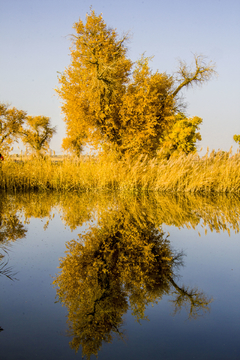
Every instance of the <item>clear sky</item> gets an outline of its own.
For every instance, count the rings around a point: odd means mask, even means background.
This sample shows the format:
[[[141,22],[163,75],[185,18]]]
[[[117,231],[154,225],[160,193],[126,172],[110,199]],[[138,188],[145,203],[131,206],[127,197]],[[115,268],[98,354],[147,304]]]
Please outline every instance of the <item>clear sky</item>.
[[[218,76],[200,88],[189,89],[183,92],[187,105],[187,115],[203,117],[201,129],[202,140],[199,144],[205,153],[206,148],[228,150],[232,146],[236,150],[233,139],[233,134],[240,134],[240,0],[234,0],[123,0],[119,1],[109,0],[0,0],[0,102],[6,102],[19,109],[26,110],[30,116],[41,115],[50,117],[53,125],[57,125],[57,134],[52,138],[51,147],[60,155],[62,139],[65,135],[65,127],[60,108],[61,104],[54,90],[58,85],[57,72],[62,72],[70,62],[69,50],[70,44],[69,34],[73,33],[72,26],[80,17],[83,21],[91,5],[97,14],[101,13],[108,26],[116,28],[119,34],[130,31],[129,56],[133,61],[138,59],[144,51],[146,56],[153,56],[152,69],[173,74],[178,65],[178,58],[190,64],[193,59],[193,54],[203,54],[215,63]]]

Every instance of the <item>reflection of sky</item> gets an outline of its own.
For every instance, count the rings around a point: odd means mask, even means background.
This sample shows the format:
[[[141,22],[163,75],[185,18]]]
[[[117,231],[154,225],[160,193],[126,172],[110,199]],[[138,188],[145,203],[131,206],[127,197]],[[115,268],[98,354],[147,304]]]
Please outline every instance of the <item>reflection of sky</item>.
[[[129,55],[132,60],[137,60],[144,51],[147,56],[155,55],[152,64],[153,69],[172,74],[176,68],[178,57],[190,63],[192,59],[192,53],[198,53],[206,55],[216,63],[219,76],[201,89],[189,90],[186,94],[186,99],[189,104],[188,109],[188,115],[202,117],[204,122],[201,131],[203,139],[201,144],[205,147],[228,150],[233,143],[232,136],[236,133],[240,133],[239,82],[239,66],[240,50],[238,45],[240,36],[240,2],[236,0],[204,0],[200,2],[196,0],[169,1],[157,0],[140,1],[132,0],[123,0],[119,2],[107,0],[20,0],[0,0],[0,26],[1,46],[0,87],[0,101],[8,102],[20,109],[26,110],[31,115],[43,115],[52,117],[52,123],[58,127],[58,134],[54,137],[51,147],[59,153],[61,144],[61,140],[64,136],[64,124],[61,119],[60,104],[53,90],[57,85],[57,71],[63,71],[70,61],[68,57],[70,42],[66,35],[72,33],[72,24],[80,18],[84,20],[86,14],[91,4],[98,14],[102,11],[104,19],[109,26],[116,28],[120,34],[129,30],[132,34],[131,41],[129,45]]]
[[[183,280],[188,279],[187,283],[191,286],[198,286],[205,291],[212,294],[210,290],[218,288],[221,281],[225,290],[222,293],[222,299],[224,299],[226,293],[234,294],[235,291],[238,291],[236,284],[239,278],[240,269],[239,256],[240,245],[239,234],[235,234],[232,230],[229,238],[227,231],[218,233],[208,230],[207,235],[204,234],[204,230],[201,226],[197,226],[196,230],[190,229],[183,229],[179,230],[173,227],[168,227],[168,231],[170,232],[170,241],[174,250],[183,250],[186,255],[184,258],[185,267],[180,270]],[[190,267],[192,271],[188,271]],[[198,231],[201,235],[199,237]]]
[[[230,238],[227,233],[208,232],[206,236],[199,225],[196,230],[179,229],[164,226],[164,230],[169,231],[170,235],[169,239],[173,250],[185,252],[184,265],[179,271],[180,277],[175,281],[180,285],[184,283],[190,287],[197,287],[214,300],[210,306],[212,311],[197,320],[187,321],[187,313],[184,309],[176,316],[171,316],[173,309],[169,301],[170,297],[163,297],[159,305],[149,306],[146,313],[150,321],[141,321],[141,327],[129,313],[125,317],[126,343],[115,341],[111,344],[104,344],[99,354],[99,359],[109,360],[116,359],[191,359],[237,359],[240,350],[239,345],[239,275],[240,271],[239,256],[240,245],[239,235],[231,234]],[[1,321],[0,326],[5,330],[0,333],[1,355],[6,355],[6,359],[17,359],[24,354],[26,359],[78,359],[81,354],[76,354],[68,346],[70,339],[65,337],[67,310],[59,304],[54,304],[56,292],[51,286],[52,278],[58,270],[59,258],[63,256],[66,249],[65,242],[76,237],[81,230],[85,230],[85,226],[77,229],[72,232],[61,223],[60,217],[56,215],[50,222],[48,228],[44,231],[45,220],[33,219],[28,226],[27,238],[19,240],[12,244],[9,264],[17,273],[18,281],[12,282],[4,277],[0,277],[1,293]],[[199,238],[198,231],[203,234]]]

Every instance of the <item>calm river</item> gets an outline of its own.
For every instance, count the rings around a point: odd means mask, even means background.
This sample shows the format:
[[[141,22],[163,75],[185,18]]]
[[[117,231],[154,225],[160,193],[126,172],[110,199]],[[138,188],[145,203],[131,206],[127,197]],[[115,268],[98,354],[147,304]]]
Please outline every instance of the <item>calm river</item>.
[[[196,359],[227,360],[240,359],[240,311],[239,307],[240,291],[240,198],[223,196],[202,197],[198,196],[103,194],[56,194],[46,193],[10,194],[0,193],[0,354],[1,360],[66,360],[87,358],[103,360],[162,359]]]

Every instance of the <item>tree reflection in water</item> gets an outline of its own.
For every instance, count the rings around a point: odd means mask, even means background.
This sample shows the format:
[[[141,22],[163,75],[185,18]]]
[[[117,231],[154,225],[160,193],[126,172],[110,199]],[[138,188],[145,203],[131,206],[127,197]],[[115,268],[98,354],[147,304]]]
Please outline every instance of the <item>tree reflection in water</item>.
[[[4,194],[1,193],[0,200],[0,275],[4,275],[11,280],[15,280],[15,274],[12,269],[12,268],[8,266],[8,249],[12,242],[25,237],[27,231],[18,216],[16,208],[11,199]]]
[[[80,236],[78,240],[69,242],[67,256],[61,260],[62,271],[55,279],[59,300],[68,307],[69,315],[69,334],[73,336],[72,346],[76,351],[81,344],[85,356],[98,353],[104,341],[110,342],[115,334],[123,338],[123,315],[130,309],[137,320],[144,319],[146,306],[160,301],[163,295],[174,295],[173,302],[175,311],[187,306],[190,317],[196,317],[209,308],[210,300],[197,289],[190,289],[177,283],[177,268],[182,265],[183,255],[177,254],[171,249],[169,239],[162,231],[161,224],[172,226],[194,228],[200,225],[207,231],[216,231],[239,232],[240,216],[240,200],[238,196],[212,195],[207,197],[188,195],[161,194],[155,193],[140,196],[128,195],[124,193],[103,193],[95,195],[94,193],[49,193],[20,193],[16,195],[1,193],[0,198],[0,266],[0,274],[13,276],[13,272],[3,273],[7,268],[6,252],[12,242],[25,237],[27,231],[25,225],[32,217],[44,219],[44,230],[53,218],[55,212],[59,213],[64,224],[72,230],[92,219],[96,220],[97,225],[91,228],[88,234]]]
[[[68,309],[69,336],[73,336],[70,346],[77,351],[81,345],[83,354],[89,359],[92,354],[97,355],[103,342],[111,342],[115,334],[123,339],[123,315],[130,309],[138,321],[145,318],[145,310],[147,305],[159,302],[163,295],[175,295],[173,302],[176,311],[183,307],[189,307],[189,316],[195,318],[204,311],[208,310],[211,301],[201,292],[196,289],[189,289],[185,286],[179,287],[175,280],[178,268],[183,265],[183,254],[174,252],[171,248],[169,240],[160,227],[156,228],[155,223],[148,218],[146,208],[140,203],[135,208],[121,205],[116,209],[103,211],[97,226],[91,228],[87,234],[79,236],[78,241],[74,240],[67,243],[67,254],[60,261],[61,272],[55,277],[54,284],[57,288],[57,297]]]

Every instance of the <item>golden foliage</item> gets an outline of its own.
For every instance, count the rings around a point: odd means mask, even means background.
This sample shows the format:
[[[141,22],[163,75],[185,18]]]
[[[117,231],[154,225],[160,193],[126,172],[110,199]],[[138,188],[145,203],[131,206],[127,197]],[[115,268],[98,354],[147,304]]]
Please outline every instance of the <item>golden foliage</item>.
[[[175,121],[170,131],[166,132],[162,140],[160,141],[161,145],[161,149],[159,152],[159,156],[168,158],[171,156],[178,156],[183,153],[187,154],[196,152],[196,140],[201,141],[201,134],[196,130],[199,130],[199,126],[202,122],[202,119],[198,117],[186,118],[185,114],[180,113],[175,117]]]
[[[124,155],[132,157],[145,154],[154,157],[164,135],[169,131],[175,123],[175,118],[180,104],[177,95],[182,88],[195,84],[200,84],[209,79],[214,73],[214,65],[204,63],[204,58],[200,56],[195,56],[195,66],[194,70],[188,68],[185,63],[180,63],[179,76],[176,78],[165,73],[152,72],[149,67],[149,58],[142,57],[135,65],[127,57],[126,36],[120,38],[115,30],[108,28],[101,15],[97,16],[93,10],[86,17],[85,25],[81,19],[74,26],[76,34],[72,36],[71,63],[59,77],[60,87],[56,90],[62,101],[62,110],[67,129],[67,136],[63,143],[64,149],[78,154],[84,144],[89,144],[98,147],[106,152],[112,151],[117,153],[120,157]],[[190,130],[194,132],[195,126]],[[182,121],[181,126],[186,124]],[[190,147],[186,145],[189,152]],[[197,134],[196,138],[201,139]]]
[[[61,86],[57,91],[60,96],[64,101],[62,109],[64,113],[67,130],[67,137],[71,139],[70,143],[74,142],[76,138],[81,138],[83,143],[87,141],[93,144],[98,143],[100,139],[109,140],[115,142],[118,140],[115,133],[118,126],[118,115],[121,98],[121,96],[124,91],[124,87],[128,80],[128,75],[132,64],[130,60],[126,59],[126,49],[124,45],[127,37],[119,39],[115,30],[108,29],[101,16],[96,16],[93,10],[87,17],[85,26],[81,20],[73,25],[77,35],[73,36],[73,44],[71,51],[72,63],[59,78]]]
[[[149,59],[142,57],[138,63],[133,73],[133,77],[128,86],[122,100],[122,106],[120,111],[121,119],[121,128],[120,133],[121,143],[120,148],[121,152],[131,156],[142,154],[146,154],[150,155],[155,154],[159,146],[159,142],[163,133],[167,131],[172,123],[173,119],[175,101],[171,95],[173,83],[173,79],[165,74],[156,73],[152,73],[149,67]]]

